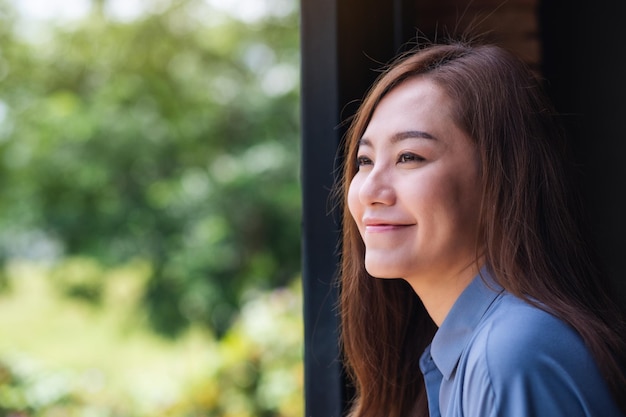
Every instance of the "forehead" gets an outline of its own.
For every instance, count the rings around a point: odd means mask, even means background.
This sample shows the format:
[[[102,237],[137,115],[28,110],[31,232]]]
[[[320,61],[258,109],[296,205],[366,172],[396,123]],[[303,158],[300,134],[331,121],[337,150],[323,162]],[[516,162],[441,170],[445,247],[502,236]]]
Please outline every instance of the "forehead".
[[[452,101],[442,88],[427,77],[417,76],[406,80],[396,86],[382,98],[375,108],[362,137],[379,136],[386,136],[402,131],[417,130],[431,133],[435,137],[445,135],[455,123],[452,119]]]

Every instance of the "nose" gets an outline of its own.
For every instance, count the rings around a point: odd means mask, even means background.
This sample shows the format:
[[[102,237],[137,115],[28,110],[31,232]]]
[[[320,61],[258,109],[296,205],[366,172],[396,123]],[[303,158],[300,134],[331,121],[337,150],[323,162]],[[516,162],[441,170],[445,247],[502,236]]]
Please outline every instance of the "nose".
[[[396,198],[396,194],[393,185],[393,181],[389,172],[383,167],[374,167],[366,176],[362,182],[359,191],[359,197],[361,204],[366,205],[382,204],[383,205],[394,205]]]

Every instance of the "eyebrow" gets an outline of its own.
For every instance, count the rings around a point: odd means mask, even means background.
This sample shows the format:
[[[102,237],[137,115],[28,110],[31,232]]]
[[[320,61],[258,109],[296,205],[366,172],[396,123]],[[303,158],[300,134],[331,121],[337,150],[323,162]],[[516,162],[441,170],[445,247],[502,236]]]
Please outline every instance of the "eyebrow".
[[[393,135],[390,140],[391,143],[396,143],[408,139],[415,139],[417,138],[433,140],[437,140],[436,137],[427,132],[415,130],[399,132]],[[366,146],[372,146],[371,142],[368,138],[362,137],[359,141],[359,146],[365,145]]]

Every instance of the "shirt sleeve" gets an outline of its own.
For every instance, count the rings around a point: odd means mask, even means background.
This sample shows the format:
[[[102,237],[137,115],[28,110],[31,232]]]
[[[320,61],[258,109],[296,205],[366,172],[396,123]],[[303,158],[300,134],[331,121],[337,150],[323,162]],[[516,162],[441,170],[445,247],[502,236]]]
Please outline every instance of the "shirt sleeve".
[[[473,344],[469,353],[475,357],[469,362],[473,364],[465,376],[465,389],[463,395],[463,408],[465,417],[562,417],[621,416],[590,353],[577,333],[563,322],[544,312],[539,311],[525,323],[515,322],[516,326],[507,320],[493,322]]]

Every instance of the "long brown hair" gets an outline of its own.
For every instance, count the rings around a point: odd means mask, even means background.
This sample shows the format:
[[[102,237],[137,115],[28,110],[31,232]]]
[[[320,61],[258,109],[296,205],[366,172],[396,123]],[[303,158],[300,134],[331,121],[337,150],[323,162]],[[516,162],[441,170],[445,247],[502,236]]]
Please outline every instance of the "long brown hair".
[[[346,136],[344,174],[339,189],[344,214],[340,303],[343,345],[347,366],[355,384],[356,394],[351,413],[353,417],[428,415],[426,395],[418,362],[422,352],[433,338],[436,328],[419,299],[404,280],[379,280],[370,276],[364,268],[364,245],[346,204],[349,185],[357,170],[356,157],[358,142],[367,126],[377,105],[389,91],[410,77],[427,77],[447,92],[455,106],[453,113],[457,123],[474,140],[480,156],[482,191],[482,202],[479,238],[485,249],[484,258],[496,282],[513,294],[552,312],[577,330],[594,356],[620,407],[626,412],[626,343],[621,335],[623,320],[607,292],[607,284],[593,266],[573,208],[576,203],[568,183],[570,176],[563,161],[564,141],[553,111],[534,76],[520,60],[497,46],[456,43],[430,46],[407,54],[396,61],[380,76],[363,101]]]

